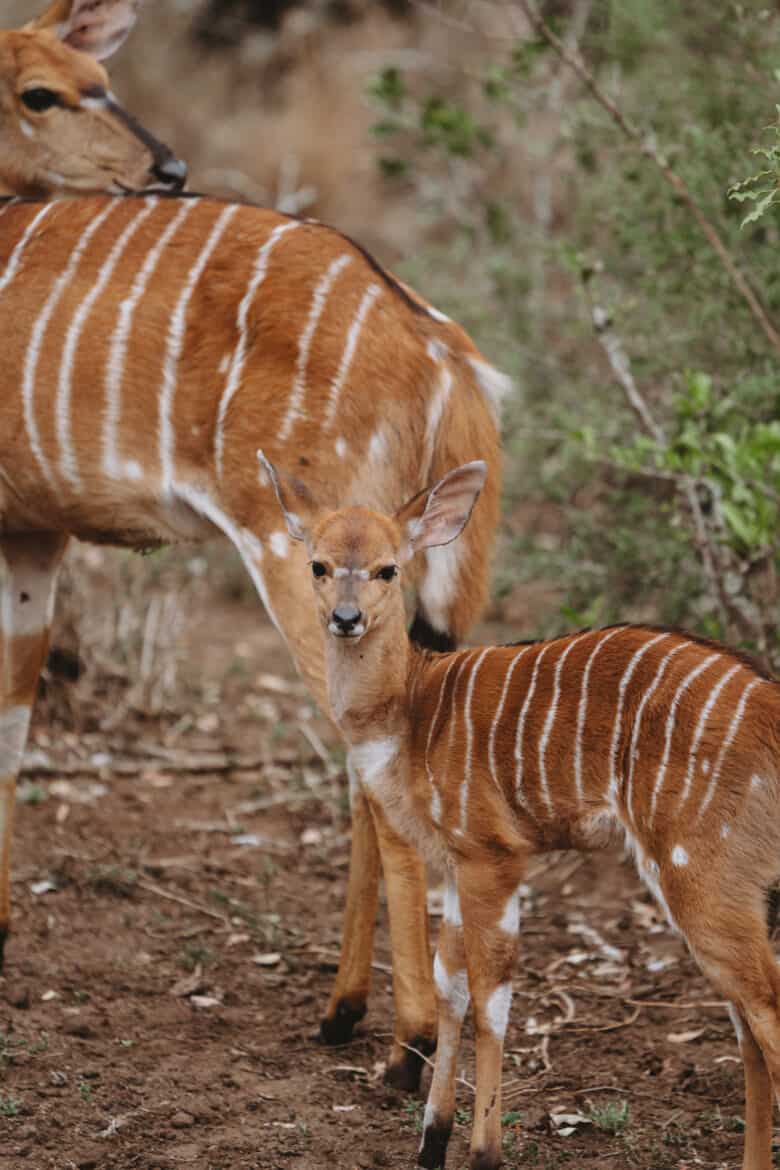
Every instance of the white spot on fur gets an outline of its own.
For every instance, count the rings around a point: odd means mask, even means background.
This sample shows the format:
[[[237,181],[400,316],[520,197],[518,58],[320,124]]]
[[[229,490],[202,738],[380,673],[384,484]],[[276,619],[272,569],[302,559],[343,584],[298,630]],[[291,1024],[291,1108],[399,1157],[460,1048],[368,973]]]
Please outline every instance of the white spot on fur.
[[[710,769],[710,761],[707,759],[702,760],[701,768],[702,772],[705,776],[709,773]]]
[[[448,881],[445,888],[443,911],[443,920],[448,923],[456,927],[462,926],[462,917],[459,899],[456,886],[453,881]]]
[[[141,464],[136,460],[128,460],[125,465],[125,475],[128,479],[137,481],[143,478],[143,470]]]
[[[681,845],[676,845],[672,851],[671,858],[674,865],[678,867],[683,867],[687,865],[689,860],[687,852]]]
[[[502,916],[499,922],[499,929],[510,935],[517,935],[519,930],[520,913],[519,894],[516,890],[507,900]]]
[[[222,376],[226,373],[230,364],[232,355],[228,352],[223,355],[218,368],[218,373]]]
[[[284,559],[288,556],[289,548],[289,539],[287,533],[280,531],[272,532],[269,538],[269,544],[272,552],[279,558]]]
[[[485,1009],[488,1024],[497,1038],[503,1039],[506,1031],[512,996],[512,986],[511,981],[498,985],[488,999]]]
[[[381,430],[374,433],[370,441],[368,451],[368,457],[374,461],[383,462],[387,458],[388,444],[384,434]]]
[[[336,452],[339,458],[343,458],[347,455],[348,446],[346,441],[341,435],[336,439],[335,446]]]
[[[731,832],[731,826],[727,823],[722,823],[720,833],[722,839],[724,840],[728,838]]]
[[[398,738],[390,736],[367,741],[350,747],[349,758],[352,765],[356,770],[364,786],[370,789],[374,788],[381,780],[386,769],[397,755],[399,748]]]
[[[427,353],[431,360],[438,363],[448,356],[449,351],[446,345],[437,340],[433,339],[428,342],[426,348]]]
[[[439,322],[444,323],[451,323],[451,318],[431,305],[427,305],[427,310],[430,317]]]
[[[22,132],[28,139],[33,139],[35,132],[33,126],[25,119],[21,118],[19,122],[20,128]]]
[[[465,544],[456,540],[447,545],[427,549],[425,553],[426,569],[420,589],[420,597],[425,614],[435,629],[445,632],[449,629],[449,617],[451,605],[458,591],[459,579],[459,566]]]
[[[762,778],[755,773],[751,778],[750,784],[752,789],[756,790],[764,788],[764,782]]]
[[[468,1008],[469,1000],[468,978],[466,970],[462,969],[450,975],[437,952],[434,961],[434,981],[437,989],[442,998],[446,1000],[453,1015],[459,1020],[463,1019]]]

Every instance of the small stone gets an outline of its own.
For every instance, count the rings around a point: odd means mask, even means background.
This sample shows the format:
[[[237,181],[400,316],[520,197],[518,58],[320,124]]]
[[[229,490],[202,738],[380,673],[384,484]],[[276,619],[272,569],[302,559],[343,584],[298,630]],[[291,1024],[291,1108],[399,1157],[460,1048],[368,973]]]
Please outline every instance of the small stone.
[[[64,1087],[68,1082],[68,1077],[66,1073],[62,1071],[54,1070],[50,1072],[50,1083],[56,1087]]]
[[[192,1127],[195,1121],[194,1117],[188,1113],[183,1111],[179,1111],[171,1117],[171,1125],[177,1129],[184,1129]]]

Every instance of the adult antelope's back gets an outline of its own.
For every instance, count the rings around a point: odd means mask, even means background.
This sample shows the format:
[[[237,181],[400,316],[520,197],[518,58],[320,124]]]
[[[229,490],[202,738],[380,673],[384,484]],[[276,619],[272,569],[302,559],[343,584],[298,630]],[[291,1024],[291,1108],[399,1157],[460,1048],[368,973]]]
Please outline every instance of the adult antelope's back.
[[[8,855],[14,787],[48,630],[56,571],[69,536],[136,547],[223,535],[234,544],[316,698],[327,709],[322,637],[310,608],[302,555],[283,530],[270,483],[259,470],[255,453],[260,446],[281,462],[294,462],[322,497],[366,500],[391,510],[454,463],[481,456],[491,467],[490,487],[480,500],[478,520],[454,549],[431,549],[416,569],[418,598],[415,634],[432,645],[449,646],[467,630],[484,601],[498,506],[498,400],[507,382],[484,361],[464,333],[397,283],[358,247],[334,230],[262,210],[202,197],[92,198],[53,204],[11,202],[0,212],[0,543],[7,569],[2,612],[3,686],[0,704],[3,858],[0,867],[0,931],[8,922]],[[378,876],[377,836],[385,871],[391,923],[398,1029],[389,1075],[401,1084],[416,1083],[420,1062],[403,1045],[433,1045],[435,1021],[421,862],[357,791],[353,805],[353,849],[342,962],[322,1031],[326,1040],[344,1040],[365,1010]]]
[[[156,186],[180,190],[186,177],[186,166],[120,106],[109,90],[107,73],[99,62],[117,51],[133,26],[141,0],[54,0],[42,15],[20,29],[0,31],[0,194],[41,195],[111,191],[118,193]]]

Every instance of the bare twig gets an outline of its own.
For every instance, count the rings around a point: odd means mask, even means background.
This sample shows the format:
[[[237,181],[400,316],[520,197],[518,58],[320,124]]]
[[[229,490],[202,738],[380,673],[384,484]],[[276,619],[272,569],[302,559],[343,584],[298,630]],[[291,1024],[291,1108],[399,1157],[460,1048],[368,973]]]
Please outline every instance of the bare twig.
[[[165,899],[170,900],[217,920],[224,925],[228,924],[225,915],[212,910],[177,894],[172,893],[142,879],[138,879],[135,883],[138,887]]]

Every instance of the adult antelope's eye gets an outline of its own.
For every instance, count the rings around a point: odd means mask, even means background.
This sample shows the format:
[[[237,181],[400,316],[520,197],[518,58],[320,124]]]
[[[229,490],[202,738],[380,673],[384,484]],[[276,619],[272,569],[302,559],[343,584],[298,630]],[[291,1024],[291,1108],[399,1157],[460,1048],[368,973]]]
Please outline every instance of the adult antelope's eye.
[[[313,576],[316,578],[321,578],[325,576],[326,572],[326,566],[321,562],[313,561],[311,565]]]
[[[385,581],[389,581],[393,580],[397,572],[397,567],[394,565],[389,565],[380,569],[377,573],[377,577]]]
[[[28,109],[37,112],[43,112],[60,103],[60,97],[57,92],[43,87],[33,87],[22,92],[20,96],[23,103]]]

